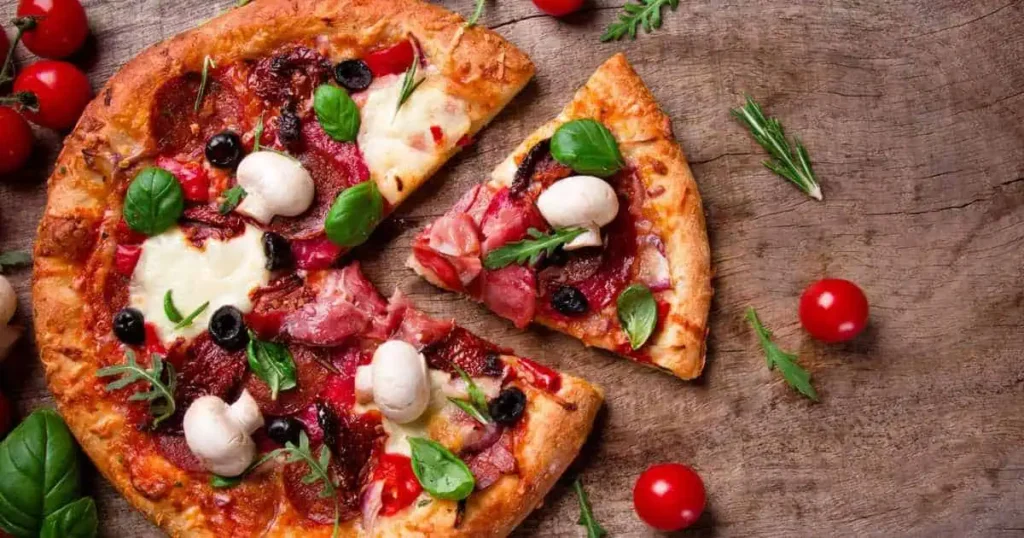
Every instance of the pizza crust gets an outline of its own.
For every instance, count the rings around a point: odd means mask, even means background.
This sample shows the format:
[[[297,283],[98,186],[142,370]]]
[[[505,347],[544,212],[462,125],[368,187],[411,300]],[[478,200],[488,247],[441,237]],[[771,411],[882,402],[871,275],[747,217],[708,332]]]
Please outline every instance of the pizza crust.
[[[532,133],[492,174],[492,184],[510,186],[518,165],[533,146],[552,136],[560,125],[576,119],[592,118],[601,122],[612,131],[627,162],[634,165],[648,192],[663,191],[655,197],[648,196],[645,209],[662,237],[670,267],[673,293],[668,294],[669,310],[661,329],[641,351],[648,354],[653,365],[667,370],[684,380],[699,377],[704,365],[708,315],[712,295],[710,253],[701,198],[683,151],[672,135],[670,119],[663,113],[652,95],[623,55],[619,53],[608,60],[597,70],[557,117]],[[591,345],[616,351],[617,340],[612,337],[594,340],[581,331],[568,333]],[[562,331],[562,327],[537,318],[537,322]]]

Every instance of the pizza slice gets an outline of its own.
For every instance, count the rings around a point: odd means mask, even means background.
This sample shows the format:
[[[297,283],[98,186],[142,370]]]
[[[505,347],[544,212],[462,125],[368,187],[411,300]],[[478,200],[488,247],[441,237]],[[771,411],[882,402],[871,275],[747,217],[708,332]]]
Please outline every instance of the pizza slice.
[[[603,64],[556,119],[539,128],[494,170],[489,181],[472,187],[447,213],[426,227],[416,239],[407,265],[436,286],[466,294],[522,328],[533,322],[564,332],[592,345],[665,370],[685,380],[699,376],[703,368],[711,288],[710,253],[700,195],[681,149],[672,136],[670,121],[621,53]]]

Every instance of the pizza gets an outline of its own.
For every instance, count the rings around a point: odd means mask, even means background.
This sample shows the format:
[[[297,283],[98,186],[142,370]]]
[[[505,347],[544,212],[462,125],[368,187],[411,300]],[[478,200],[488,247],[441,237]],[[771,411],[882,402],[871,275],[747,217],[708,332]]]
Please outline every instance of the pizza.
[[[33,289],[36,337],[50,387],[64,418],[98,469],[142,512],[173,536],[503,536],[537,505],[582,447],[601,402],[601,390],[479,338],[448,320],[430,319],[398,292],[387,301],[361,273],[358,263],[339,259],[491,119],[532,76],[533,66],[522,53],[490,31],[467,26],[458,15],[416,0],[260,0],[143,52],[109,81],[68,137],[49,183],[48,200],[36,243]]]
[[[558,117],[538,129],[495,169],[488,180],[469,189],[448,212],[427,226],[415,239],[407,265],[434,285],[470,296],[521,328],[534,322],[574,336],[588,345],[603,348],[686,379],[699,377],[703,367],[711,289],[710,253],[700,195],[681,148],[672,136],[670,121],[621,53],[601,66]]]

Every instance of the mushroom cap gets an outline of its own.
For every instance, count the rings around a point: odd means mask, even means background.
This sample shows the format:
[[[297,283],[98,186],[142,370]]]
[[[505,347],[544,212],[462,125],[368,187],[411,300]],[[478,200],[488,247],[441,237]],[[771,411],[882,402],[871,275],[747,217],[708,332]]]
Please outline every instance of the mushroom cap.
[[[0,275],[0,322],[6,324],[11,321],[17,308],[17,295],[12,285],[6,277]]]
[[[239,164],[236,175],[238,184],[246,191],[246,196],[238,207],[238,211],[266,223],[275,215],[291,217],[300,215],[311,206],[315,193],[315,185],[311,176],[298,160],[272,151],[259,151],[248,154]]]
[[[566,178],[554,183],[541,193],[536,202],[537,208],[548,223],[557,228],[580,226],[588,227],[595,226],[599,228],[611,222],[618,213],[619,203],[617,195],[612,187],[605,180],[592,176],[579,175]]]
[[[259,413],[254,400],[244,391],[236,406],[230,406],[218,397],[209,395],[201,397],[194,401],[185,413],[183,425],[187,445],[208,471],[223,476],[238,476],[246,470],[256,456],[256,446],[250,433],[262,425],[262,417],[255,421],[252,416],[253,409]]]
[[[372,365],[372,383],[374,400],[384,415],[391,420],[400,424],[412,422],[421,416],[430,405],[430,383],[425,358],[410,344],[397,340],[390,340],[380,345],[375,352]]]

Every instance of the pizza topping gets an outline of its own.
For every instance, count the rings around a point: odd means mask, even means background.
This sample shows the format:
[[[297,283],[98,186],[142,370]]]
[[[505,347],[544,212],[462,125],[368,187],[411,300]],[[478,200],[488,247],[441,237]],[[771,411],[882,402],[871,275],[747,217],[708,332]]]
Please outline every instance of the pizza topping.
[[[489,403],[489,408],[490,414],[496,422],[508,426],[514,425],[521,417],[526,407],[527,399],[525,393],[520,389],[516,387],[509,387],[502,390],[500,394]]]
[[[439,499],[454,500],[461,500],[466,498],[473,492],[475,485],[474,476],[464,462],[442,445],[432,440],[411,436],[408,440],[412,450],[412,465],[413,471],[422,487],[432,496]]]
[[[145,341],[145,323],[143,314],[137,309],[128,307],[121,310],[114,316],[113,323],[113,331],[116,337],[122,342],[129,345],[142,345]]]
[[[296,47],[286,52],[261,59],[249,75],[248,84],[259,97],[273,104],[279,105],[289,101],[304,99],[312,93],[312,89],[328,78],[332,64],[317,51],[307,47]]]
[[[491,200],[482,218],[480,227],[484,240],[482,244],[482,251],[486,253],[510,243],[526,238],[531,228],[542,232],[547,230],[547,225],[543,217],[531,201],[520,197],[511,196],[509,189],[505,188],[497,192]]]
[[[300,435],[303,431],[302,423],[296,419],[291,417],[276,417],[269,420],[266,427],[267,434],[272,440],[281,445],[289,443],[297,443]]]
[[[372,331],[387,321],[387,304],[368,280],[360,272],[357,264],[351,264],[343,269],[312,274],[306,281],[302,293],[302,306],[296,310],[289,310],[282,319],[281,331],[294,341],[320,346],[340,345],[351,336],[366,331]]]
[[[456,373],[454,366],[458,366],[474,377],[485,376],[493,377],[502,375],[504,366],[497,347],[461,327],[455,326],[444,338],[424,347],[422,351],[430,368],[442,370],[451,373]]]
[[[316,88],[313,104],[317,119],[324,131],[336,141],[351,142],[355,141],[360,129],[360,111],[356,104],[344,89],[327,84],[323,84]]]
[[[267,269],[272,271],[284,269],[290,267],[293,263],[293,256],[289,242],[282,236],[273,232],[264,232],[263,237],[263,243],[264,253],[267,259]]]
[[[430,382],[425,358],[411,344],[398,340],[390,340],[380,345],[375,351],[370,369],[373,399],[385,417],[399,424],[406,424],[414,421],[422,415],[430,404],[431,392]],[[357,398],[360,391],[358,373],[357,375]]]
[[[612,222],[618,213],[619,209],[618,196],[610,185],[601,179],[593,176],[573,176],[556,182],[541,193],[536,202],[537,207],[547,222],[554,228],[584,227],[587,231],[563,246],[565,250],[570,251],[585,247],[602,246],[600,228]]]
[[[641,284],[633,284],[620,294],[617,300],[617,309],[618,317],[634,351],[643,346],[653,333],[657,325],[658,317],[658,307],[650,289]]]
[[[299,269],[310,270],[326,269],[332,266],[344,250],[326,237],[311,239],[302,239],[293,241],[291,249],[296,265]]]
[[[237,207],[236,211],[267,225],[275,215],[290,217],[297,216],[308,210],[313,201],[315,190],[315,185],[309,173],[298,160],[272,151],[259,151],[247,155],[238,166],[237,183],[246,191],[246,196]]]
[[[272,342],[259,340],[255,334],[250,331],[246,349],[249,367],[255,375],[268,385],[271,393],[271,400],[277,400],[279,392],[294,389],[297,384],[296,364],[287,347],[281,344]]]
[[[551,393],[557,393],[561,387],[561,375],[556,371],[548,367],[526,358],[519,358],[516,364],[516,372],[524,377],[527,382],[536,387],[547,391]]]
[[[557,161],[570,167],[578,173],[602,177],[609,177],[624,167],[624,162],[616,141],[611,132],[601,123],[592,119],[581,119],[567,122],[557,129],[551,140],[551,154]]]
[[[354,247],[366,241],[381,218],[384,210],[384,201],[375,182],[371,180],[359,184],[344,190],[338,196],[327,215],[324,225],[325,234],[335,244],[344,247]]]
[[[218,168],[227,169],[233,169],[238,165],[242,158],[243,151],[242,142],[238,134],[232,131],[225,131],[211,137],[207,142],[205,148],[205,157],[210,164]]]
[[[422,76],[417,77],[418,68],[420,60],[419,51],[415,49],[414,54],[414,59],[404,74],[396,108],[396,115],[403,105],[424,80]],[[440,129],[437,125],[431,125],[432,134],[435,128]]]
[[[243,391],[236,402],[230,405],[217,396],[205,396],[194,401],[185,413],[183,426],[186,440],[190,449],[199,459],[207,470],[217,475],[229,477],[241,475],[251,464],[256,454],[256,446],[251,434],[265,424],[256,402],[247,391]]]
[[[302,127],[302,120],[296,111],[294,106],[287,106],[282,109],[278,120],[277,127],[278,139],[285,145],[289,147],[301,139]]]
[[[402,73],[407,70],[414,60],[415,51],[411,40],[405,40],[389,48],[372,52],[364,58],[364,62],[375,77],[380,77],[392,74]]]
[[[423,491],[413,471],[411,459],[405,455],[385,453],[379,459],[373,473],[375,483],[380,483],[382,487],[378,494],[382,502],[380,513],[385,516],[393,515],[413,502]]]
[[[102,368],[96,371],[96,376],[101,378],[120,376],[120,378],[107,384],[103,389],[108,392],[122,389],[140,381],[148,386],[148,390],[138,390],[129,397],[129,401],[149,401],[149,413],[153,419],[152,427],[156,427],[174,415],[177,406],[174,397],[177,380],[176,371],[171,363],[165,363],[161,355],[154,353],[150,355],[150,367],[146,368],[138,363],[134,352],[129,349],[126,353],[126,363]]]
[[[641,238],[637,259],[638,267],[636,277],[639,282],[644,284],[653,292],[662,291],[671,288],[671,276],[669,263],[664,253],[664,244],[657,235],[649,235]]]
[[[209,332],[213,341],[222,348],[229,351],[238,351],[245,347],[249,340],[242,313],[236,308],[230,305],[224,305],[216,310],[211,317],[209,325]]]
[[[325,364],[330,364],[331,352],[327,350],[294,344],[289,344],[287,349],[293,363],[294,370],[289,372],[289,366],[284,366],[285,373],[280,375],[286,379],[291,379],[291,375],[295,375],[293,388],[283,390],[284,383],[278,387],[280,391],[275,398],[270,383],[266,380],[250,366],[252,373],[245,383],[245,387],[259,403],[260,408],[265,414],[273,416],[287,416],[305,412],[330,383],[332,379],[330,372],[326,369]],[[313,437],[318,437],[313,428],[319,431],[315,410],[311,416],[295,416],[307,426],[306,431]]]
[[[131,229],[150,236],[159,234],[174,225],[184,210],[184,194],[178,180],[168,171],[160,168],[151,167],[143,169],[133,180],[126,191],[123,209],[123,218]]]
[[[516,472],[516,461],[513,449],[512,433],[508,429],[498,431],[502,432],[498,438],[485,449],[477,453],[468,456],[466,462],[476,481],[475,488],[480,491],[489,487],[499,480],[502,475]]]
[[[586,297],[579,289],[571,286],[563,285],[558,287],[551,297],[551,306],[560,313],[569,316],[575,316],[588,312],[589,306]]]
[[[481,291],[478,298],[496,314],[510,320],[519,328],[523,328],[533,320],[536,307],[536,280],[534,272],[531,268],[515,265],[511,265],[501,269],[483,272],[480,277],[481,285]]]
[[[334,68],[333,74],[336,82],[350,92],[357,92],[367,89],[370,85],[373,79],[373,73],[367,63],[362,60],[356,59],[343,61],[337,64]]]
[[[203,203],[208,201],[209,197],[210,182],[208,174],[201,164],[192,162],[188,163],[183,163],[173,158],[161,156],[156,159],[157,166],[173,174],[180,184],[185,198],[188,202],[198,202]]]

